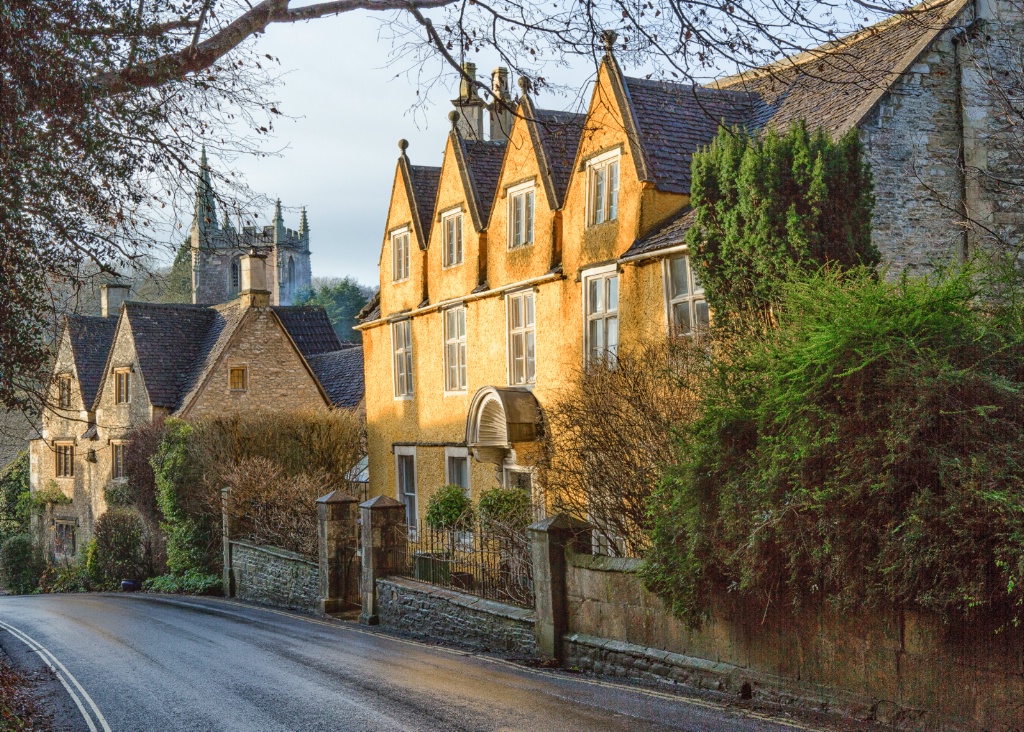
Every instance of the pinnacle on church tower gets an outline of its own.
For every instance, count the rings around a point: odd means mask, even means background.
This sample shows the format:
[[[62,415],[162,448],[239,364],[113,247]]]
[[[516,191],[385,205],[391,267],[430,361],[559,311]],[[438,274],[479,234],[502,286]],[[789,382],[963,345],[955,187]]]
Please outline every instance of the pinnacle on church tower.
[[[204,144],[201,149],[199,178],[197,184],[194,216],[193,231],[199,233],[200,243],[204,243],[208,232],[212,232],[218,229],[216,218],[216,205],[205,148]]]
[[[309,241],[309,227],[306,209],[304,206],[301,211],[301,217],[298,232],[300,241],[306,249],[308,249]]]
[[[274,243],[283,243],[285,238],[285,230],[282,213],[281,200],[278,198],[275,205],[275,210],[273,226],[274,226]]]

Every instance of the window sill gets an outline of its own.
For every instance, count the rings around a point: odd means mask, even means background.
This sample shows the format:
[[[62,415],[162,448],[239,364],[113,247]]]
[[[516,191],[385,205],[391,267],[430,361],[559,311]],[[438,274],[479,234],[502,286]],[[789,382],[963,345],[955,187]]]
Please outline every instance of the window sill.
[[[464,261],[454,263],[445,265],[443,264],[441,269],[446,270],[454,269],[460,267],[464,265]]]
[[[395,280],[395,279],[392,280],[392,284],[400,284],[406,282],[407,282],[412,278],[410,277],[406,277],[404,278]]]
[[[588,223],[586,227],[586,231],[596,230],[601,228],[608,227],[611,225],[616,225],[619,223],[617,218],[604,221],[600,223]]]
[[[249,390],[247,388],[243,389],[231,389],[229,390],[231,394],[236,395],[242,395],[248,393]]]
[[[393,397],[393,401],[410,401],[414,400],[414,395],[403,395],[401,396],[397,396]]]
[[[445,390],[443,393],[443,397],[465,397],[468,393],[468,389],[460,389],[458,390]]]
[[[531,241],[526,243],[515,245],[509,244],[507,250],[508,251],[516,251],[526,249],[532,247],[535,243],[535,241]]]

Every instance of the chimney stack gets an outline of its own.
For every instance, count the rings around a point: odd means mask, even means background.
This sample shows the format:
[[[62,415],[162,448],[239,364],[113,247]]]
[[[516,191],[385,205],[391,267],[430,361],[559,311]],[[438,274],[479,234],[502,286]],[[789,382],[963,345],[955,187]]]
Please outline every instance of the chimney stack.
[[[267,288],[266,255],[258,254],[254,248],[241,257],[241,281],[240,304],[242,308],[257,307],[268,307],[270,303],[270,293]]]
[[[492,78],[491,88],[494,99],[490,106],[490,140],[495,141],[508,140],[513,122],[513,101],[509,87],[509,70],[505,67],[497,67],[492,72]]]
[[[486,106],[485,102],[477,95],[475,87],[466,77],[475,81],[476,77],[476,65],[470,62],[465,62],[462,66],[463,76],[461,80],[459,97],[452,102],[459,114],[456,125],[463,138],[468,140],[483,141],[485,132],[484,127],[484,113]]]
[[[127,300],[130,289],[129,285],[117,282],[100,285],[100,292],[101,315],[105,318],[112,317],[118,317],[123,302]]]

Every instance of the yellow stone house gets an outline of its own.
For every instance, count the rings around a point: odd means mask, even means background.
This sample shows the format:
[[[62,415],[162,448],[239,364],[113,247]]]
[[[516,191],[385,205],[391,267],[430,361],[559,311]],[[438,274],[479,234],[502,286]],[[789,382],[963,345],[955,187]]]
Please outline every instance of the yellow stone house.
[[[371,495],[391,495],[406,503],[409,523],[421,523],[431,494],[445,484],[460,483],[475,501],[483,490],[501,485],[530,491],[540,511],[546,501],[534,469],[545,406],[588,363],[608,363],[605,354],[675,336],[686,336],[709,317],[707,304],[689,266],[684,236],[693,219],[689,205],[691,155],[714,138],[721,125],[784,129],[800,119],[835,136],[857,129],[873,174],[876,197],[871,233],[890,273],[921,271],[960,255],[983,238],[957,211],[1001,211],[1009,205],[998,193],[981,190],[954,165],[961,151],[977,149],[980,133],[963,125],[976,117],[988,140],[1002,140],[990,100],[957,65],[957,33],[969,20],[969,4],[961,1],[920,7],[919,14],[893,17],[819,49],[704,86],[626,77],[609,49],[602,60],[585,115],[537,109],[526,85],[512,103],[506,70],[492,75],[492,92],[507,103],[487,106],[465,82],[456,101],[441,168],[413,166],[402,141],[380,259],[380,291],[362,314]],[[972,118],[959,107],[960,94],[969,95]],[[1002,161],[971,152],[973,161]],[[1007,216],[986,219],[994,229]]]
[[[431,493],[447,484],[460,484],[475,501],[482,491],[499,485],[530,491],[536,506],[544,506],[544,495],[533,468],[545,404],[586,362],[646,340],[687,333],[707,316],[707,306],[689,271],[685,250],[658,230],[687,209],[690,155],[716,133],[716,120],[738,121],[750,105],[748,94],[625,78],[610,52],[603,61],[587,115],[536,109],[525,84],[514,114],[503,118],[499,105],[487,109],[468,84],[463,84],[440,168],[412,166],[402,140],[380,260],[380,293],[362,314],[371,494],[391,495],[406,503],[409,525],[421,525]],[[678,145],[677,109],[690,104],[688,139]],[[496,94],[507,97],[507,74],[499,68],[492,76]],[[490,117],[490,140],[485,140],[484,113]]]

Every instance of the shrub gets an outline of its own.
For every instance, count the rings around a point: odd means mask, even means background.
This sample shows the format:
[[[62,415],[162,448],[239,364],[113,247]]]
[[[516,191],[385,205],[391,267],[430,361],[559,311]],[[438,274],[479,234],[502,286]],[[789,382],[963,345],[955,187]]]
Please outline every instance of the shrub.
[[[148,579],[143,584],[143,590],[150,592],[177,594],[203,595],[222,594],[222,576],[191,571],[185,572],[183,576],[163,575]]]
[[[68,505],[72,503],[72,499],[64,493],[54,480],[50,480],[44,487],[38,489],[31,497],[31,504],[33,512],[39,515],[43,514],[49,507],[59,505]]]
[[[29,455],[27,451],[23,451],[0,472],[0,544],[8,537],[29,531],[29,519],[28,500],[24,497],[31,494],[29,480],[30,472]]]
[[[48,566],[42,574],[39,583],[39,589],[45,593],[58,593],[87,592],[101,585],[94,581],[89,569],[88,550],[82,558],[59,562]]]
[[[124,470],[130,492],[131,502],[149,525],[157,525],[161,519],[157,503],[156,481],[151,459],[157,452],[163,437],[164,429],[163,419],[134,428],[129,434],[124,449]]]
[[[115,507],[130,508],[135,507],[135,498],[131,486],[126,483],[119,482],[110,484],[104,488],[104,496],[106,503],[109,507]]]
[[[505,528],[513,530],[523,530],[532,522],[533,510],[531,496],[524,490],[512,488],[498,488],[482,490],[478,504],[482,525],[485,530],[492,530],[496,528]]]
[[[692,356],[693,340],[688,338],[664,344],[618,352],[613,370],[601,365],[578,371],[566,387],[545,405],[545,427],[537,466],[552,511],[587,518],[606,541],[604,545],[632,556],[641,556],[647,544],[649,524],[649,499],[666,466],[675,461],[675,426],[693,411],[694,393],[684,384],[684,360]]]
[[[438,531],[464,531],[470,529],[473,523],[474,513],[472,502],[462,487],[457,485],[446,485],[434,493],[429,500],[425,520],[428,527]]]
[[[40,578],[45,567],[41,553],[28,534],[19,534],[8,538],[0,548],[0,581],[9,591],[19,594],[27,594],[37,591]]]
[[[770,314],[787,279],[826,264],[833,268],[877,264],[880,255],[871,240],[871,214],[874,203],[871,176],[856,129],[834,142],[821,128],[811,133],[800,121],[783,134],[773,131],[757,136],[723,128],[710,146],[693,157],[691,195],[696,221],[686,235],[695,269],[720,326],[735,313],[771,319]]]
[[[821,273],[786,287],[777,330],[753,331],[729,344],[729,357],[709,360],[703,376],[699,418],[682,432],[678,468],[671,471],[652,501],[653,546],[643,571],[649,587],[665,596],[679,616],[698,623],[716,590],[730,589],[765,606],[783,607],[825,602],[840,610],[868,607],[924,610],[962,621],[985,612],[1017,622],[1024,602],[1024,304],[1018,274],[986,281],[994,272],[970,268],[931,280],[881,281],[868,271]]]
[[[344,488],[344,483],[338,476],[332,477],[325,473],[288,475],[273,461],[262,457],[242,459],[235,468],[224,475],[231,489],[229,511],[232,524],[232,534],[257,544],[275,546],[313,558],[318,557],[317,514],[315,500],[333,490]],[[210,507],[211,513],[221,510],[219,492]]]
[[[215,567],[218,557],[213,550],[216,536],[216,517],[203,510],[207,508],[203,493],[195,487],[201,485],[201,475],[190,447],[194,429],[189,423],[175,419],[165,421],[163,435],[156,453],[151,458],[157,492],[157,503],[162,518],[161,529],[166,538],[167,566],[171,573],[180,576],[189,571],[204,573]]]
[[[95,548],[88,562],[91,566],[90,573],[96,576],[104,587],[117,588],[123,579],[140,579],[144,577],[145,567],[143,548],[143,523],[138,513],[132,509],[118,508],[111,508],[95,522],[94,533]]]

